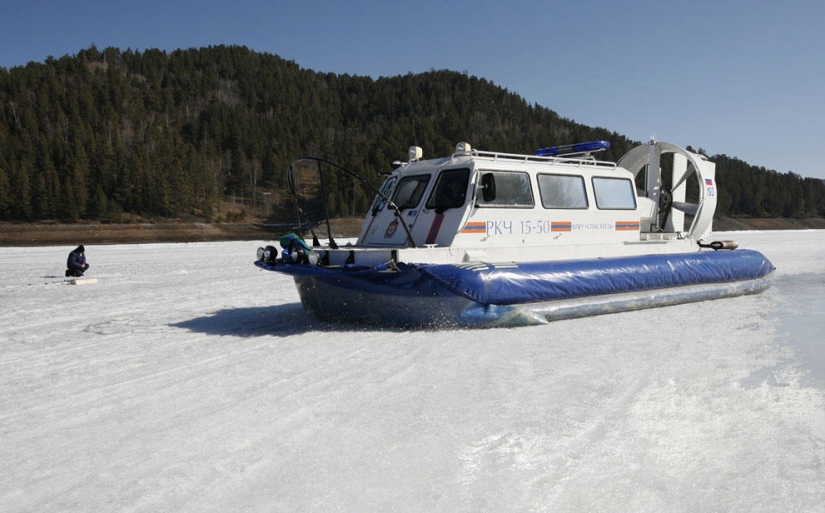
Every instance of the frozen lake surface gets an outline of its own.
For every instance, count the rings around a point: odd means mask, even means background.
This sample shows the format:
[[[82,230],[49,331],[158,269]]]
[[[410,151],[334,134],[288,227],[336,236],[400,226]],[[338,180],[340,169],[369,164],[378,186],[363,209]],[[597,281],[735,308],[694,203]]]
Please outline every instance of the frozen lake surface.
[[[720,233],[764,254],[778,267],[773,287],[760,295],[603,316],[514,329],[427,331],[383,330],[319,322],[304,315],[291,279],[253,267],[257,242],[96,246],[84,240],[96,285],[74,286],[61,284],[68,247],[0,248],[0,512],[130,511],[366,512],[588,511],[679,512],[825,511],[825,231]]]

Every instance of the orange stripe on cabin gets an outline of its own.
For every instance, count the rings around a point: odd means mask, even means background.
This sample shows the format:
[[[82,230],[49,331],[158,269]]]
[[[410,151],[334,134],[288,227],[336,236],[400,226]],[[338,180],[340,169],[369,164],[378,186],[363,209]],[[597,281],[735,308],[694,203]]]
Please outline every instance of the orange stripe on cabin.
[[[462,233],[486,233],[486,222],[468,222],[462,230]]]
[[[615,227],[615,231],[640,231],[640,223],[637,221],[617,221]]]

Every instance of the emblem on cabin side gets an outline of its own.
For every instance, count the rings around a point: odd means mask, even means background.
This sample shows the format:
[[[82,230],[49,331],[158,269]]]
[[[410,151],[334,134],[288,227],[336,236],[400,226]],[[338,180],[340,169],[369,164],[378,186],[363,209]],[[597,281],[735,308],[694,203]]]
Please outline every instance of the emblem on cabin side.
[[[397,219],[394,219],[388,226],[385,232],[384,238],[388,239],[392,238],[396,231],[397,231],[398,225],[399,223]]]

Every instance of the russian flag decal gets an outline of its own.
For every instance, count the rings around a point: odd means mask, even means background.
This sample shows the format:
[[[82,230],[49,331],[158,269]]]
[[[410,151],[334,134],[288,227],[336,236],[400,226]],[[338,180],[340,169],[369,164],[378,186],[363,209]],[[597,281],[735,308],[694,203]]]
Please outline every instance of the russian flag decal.
[[[705,183],[707,186],[711,186],[713,185],[713,181],[711,179],[707,178],[705,179]]]

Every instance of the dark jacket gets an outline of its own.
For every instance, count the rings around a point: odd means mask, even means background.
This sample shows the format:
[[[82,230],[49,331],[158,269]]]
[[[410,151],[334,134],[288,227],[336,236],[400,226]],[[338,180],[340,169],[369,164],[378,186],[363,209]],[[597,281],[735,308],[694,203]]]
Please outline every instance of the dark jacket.
[[[86,262],[84,249],[81,246],[72,251],[69,255],[67,261],[67,266],[69,270],[76,269],[83,269],[83,266]]]

